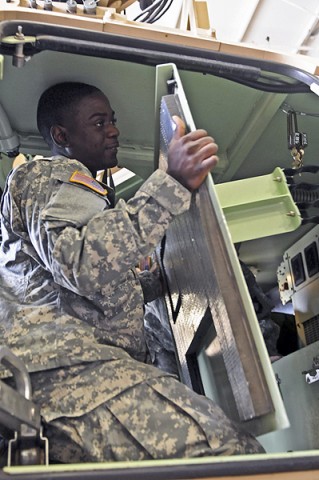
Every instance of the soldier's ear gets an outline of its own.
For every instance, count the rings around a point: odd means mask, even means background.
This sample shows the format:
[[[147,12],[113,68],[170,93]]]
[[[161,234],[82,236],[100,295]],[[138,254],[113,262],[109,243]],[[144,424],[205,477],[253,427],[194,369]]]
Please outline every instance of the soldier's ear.
[[[67,129],[64,127],[60,125],[55,125],[51,127],[50,132],[50,133],[52,140],[56,146],[65,148],[69,146],[68,141]]]

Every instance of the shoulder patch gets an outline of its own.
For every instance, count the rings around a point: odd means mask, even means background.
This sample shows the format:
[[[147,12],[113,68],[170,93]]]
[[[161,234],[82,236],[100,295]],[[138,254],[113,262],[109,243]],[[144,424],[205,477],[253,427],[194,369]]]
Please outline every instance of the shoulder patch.
[[[91,177],[81,172],[77,171],[73,172],[69,180],[70,182],[75,183],[81,184],[98,193],[104,196],[106,196],[108,192],[98,181]]]

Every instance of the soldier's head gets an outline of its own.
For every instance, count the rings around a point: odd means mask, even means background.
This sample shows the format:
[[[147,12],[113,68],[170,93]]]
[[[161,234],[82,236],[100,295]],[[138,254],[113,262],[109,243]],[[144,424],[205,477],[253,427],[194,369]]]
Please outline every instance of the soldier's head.
[[[101,90],[94,86],[77,82],[63,82],[50,87],[41,96],[38,104],[37,115],[37,123],[39,131],[49,146],[53,155],[61,155],[78,160],[89,168],[94,175],[97,170],[110,168],[117,165],[117,153],[119,132],[117,128],[115,115],[107,98]]]

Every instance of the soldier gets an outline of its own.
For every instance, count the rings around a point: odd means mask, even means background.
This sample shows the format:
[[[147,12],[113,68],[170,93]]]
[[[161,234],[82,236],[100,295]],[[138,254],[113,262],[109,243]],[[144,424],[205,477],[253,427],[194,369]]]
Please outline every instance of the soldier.
[[[2,316],[0,334],[5,344],[24,360],[31,375],[34,401],[41,406],[45,434],[50,440],[50,462],[85,462],[116,461],[239,454],[264,451],[254,437],[239,430],[212,401],[193,392],[171,375],[145,363],[146,353],[143,326],[143,298],[141,286],[134,268],[137,259],[150,255],[175,217],[188,210],[192,191],[198,188],[217,161],[217,144],[203,129],[185,135],[183,122],[176,118],[177,128],[169,149],[167,172],[156,170],[129,202],[120,200],[113,209],[113,195],[109,188],[95,180],[96,171],[116,166],[119,134],[114,113],[107,98],[99,89],[89,85],[71,82],[55,85],[43,93],[38,104],[37,120],[39,130],[50,147],[53,157],[27,161],[10,174],[3,197],[2,214],[3,239],[0,255],[1,308]]]

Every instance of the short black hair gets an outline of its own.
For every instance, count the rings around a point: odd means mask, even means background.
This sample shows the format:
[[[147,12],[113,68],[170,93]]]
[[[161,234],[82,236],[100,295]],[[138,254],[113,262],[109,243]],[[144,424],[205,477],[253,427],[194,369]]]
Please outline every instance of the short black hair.
[[[51,148],[52,144],[52,140],[50,132],[52,126],[63,123],[63,119],[66,113],[69,113],[73,106],[80,100],[85,97],[95,93],[101,93],[101,90],[94,86],[79,82],[64,82],[52,86],[43,92],[39,100],[37,110],[37,123],[38,129],[46,142]]]

